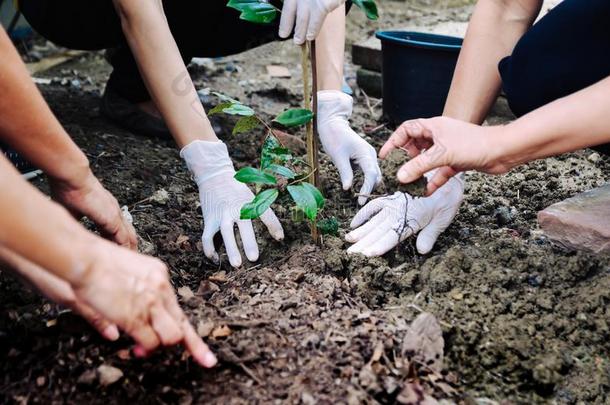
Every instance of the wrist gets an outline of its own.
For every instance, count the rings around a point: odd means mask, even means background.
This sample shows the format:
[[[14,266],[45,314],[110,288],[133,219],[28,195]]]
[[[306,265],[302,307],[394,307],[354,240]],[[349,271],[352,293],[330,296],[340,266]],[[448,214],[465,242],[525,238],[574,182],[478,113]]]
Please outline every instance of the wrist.
[[[59,162],[57,170],[50,171],[46,171],[47,176],[49,176],[51,181],[68,189],[79,189],[83,187],[93,178],[95,177],[91,170],[89,161],[83,153],[79,151],[80,153],[72,159],[61,161]]]
[[[180,151],[180,155],[185,161],[187,166],[195,178],[198,185],[212,178],[224,173],[234,173],[235,171],[233,164],[229,156],[227,146],[221,141],[212,142],[208,141],[197,140],[188,144]]]

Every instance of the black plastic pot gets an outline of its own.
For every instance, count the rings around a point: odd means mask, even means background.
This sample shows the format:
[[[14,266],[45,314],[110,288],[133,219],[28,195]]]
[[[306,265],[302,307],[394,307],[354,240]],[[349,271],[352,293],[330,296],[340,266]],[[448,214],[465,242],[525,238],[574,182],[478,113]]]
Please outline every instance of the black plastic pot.
[[[382,42],[383,76],[383,109],[385,117],[394,125],[398,125],[407,120],[417,118],[426,118],[441,115],[444,107],[462,42],[461,38],[425,33],[402,31],[382,31],[375,34]]]

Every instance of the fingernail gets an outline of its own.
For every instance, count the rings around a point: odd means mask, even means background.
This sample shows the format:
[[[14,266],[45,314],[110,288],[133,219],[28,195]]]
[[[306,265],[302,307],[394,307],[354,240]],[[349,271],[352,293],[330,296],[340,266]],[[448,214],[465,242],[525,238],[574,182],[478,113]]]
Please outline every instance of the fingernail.
[[[405,183],[408,179],[408,173],[406,170],[402,169],[400,169],[397,175],[398,180],[401,182]]]
[[[204,366],[210,368],[215,366],[218,362],[218,361],[216,357],[212,352],[209,351],[204,354],[203,358],[203,362]]]
[[[354,243],[355,241],[352,235],[351,234],[347,234],[345,237],[345,240],[350,243]]]
[[[119,339],[120,335],[119,334],[118,328],[114,325],[109,325],[109,326],[105,328],[103,332],[103,336],[107,339],[111,341],[115,341]]]
[[[133,348],[133,352],[136,357],[141,358],[146,357],[146,353],[145,349],[138,345]]]

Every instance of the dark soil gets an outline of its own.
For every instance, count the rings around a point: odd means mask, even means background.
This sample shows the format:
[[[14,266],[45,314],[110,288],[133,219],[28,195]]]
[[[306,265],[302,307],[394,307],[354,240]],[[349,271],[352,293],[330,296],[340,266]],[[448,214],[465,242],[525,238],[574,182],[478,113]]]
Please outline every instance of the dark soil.
[[[420,369],[420,385],[435,398],[464,403],[610,403],[610,259],[562,250],[551,245],[537,228],[536,212],[550,204],[608,181],[610,159],[588,160],[589,150],[530,164],[502,177],[467,174],[466,198],[456,219],[428,256],[417,255],[411,240],[379,259],[346,255],[347,244],[340,237],[326,237],[320,247],[311,244],[306,223],[293,223],[282,206],[274,208],[286,228],[286,241],[276,244],[258,227],[261,246],[261,261],[234,270],[225,258],[220,268],[203,259],[200,240],[202,226],[197,189],[171,141],[151,140],[125,132],[104,121],[98,113],[98,97],[109,70],[100,54],[90,54],[43,74],[47,77],[78,78],[82,85],[58,81],[40,88],[60,119],[90,159],[94,172],[132,213],[146,251],[168,262],[173,282],[192,321],[221,359],[219,366],[210,372],[199,368],[178,349],[163,351],[146,360],[131,358],[127,338],[115,343],[104,342],[78,318],[39,298],[3,272],[0,279],[0,403],[306,403],[393,403],[413,373],[406,371],[400,348],[409,323],[422,311],[433,313],[442,324],[445,342],[445,372],[435,379]],[[272,44],[242,55],[217,61],[215,70],[193,69],[198,86],[231,94],[267,114],[276,114],[288,104],[299,105],[301,98],[297,52],[288,44]],[[325,214],[338,216],[343,236],[357,208],[352,193],[342,192],[336,171],[323,153],[323,191],[329,198]],[[262,133],[229,136],[231,126],[220,120],[217,124],[237,167],[257,163]],[[418,9],[399,14],[405,3],[382,2],[393,22],[420,16],[429,19],[467,18],[469,8],[449,8],[440,14]],[[357,95],[353,123],[358,130],[377,125],[381,108],[368,109],[364,95]],[[125,376],[113,385],[101,387],[94,372],[102,363],[119,368]],[[294,75],[291,80],[264,78],[264,65],[274,63],[287,65]],[[383,165],[387,192],[394,191],[397,160]],[[351,40],[372,29],[357,17],[350,24]],[[490,120],[501,123],[511,119],[501,99]],[[391,132],[384,128],[365,138],[378,148]],[[169,193],[169,201],[154,202],[148,198],[163,188]],[[35,182],[44,190],[44,179]]]

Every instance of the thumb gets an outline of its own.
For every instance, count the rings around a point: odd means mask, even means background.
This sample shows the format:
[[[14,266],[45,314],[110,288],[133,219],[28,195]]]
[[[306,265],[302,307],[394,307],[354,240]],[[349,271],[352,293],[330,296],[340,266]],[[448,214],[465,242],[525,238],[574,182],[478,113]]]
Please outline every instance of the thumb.
[[[398,180],[402,183],[409,183],[417,180],[422,177],[425,173],[444,165],[441,159],[444,153],[444,149],[435,144],[429,149],[404,164],[397,173]]]
[[[437,214],[426,227],[422,229],[417,238],[416,246],[419,253],[424,255],[430,252],[434,246],[440,234],[446,230],[450,224],[454,216],[447,216],[442,212]]]

